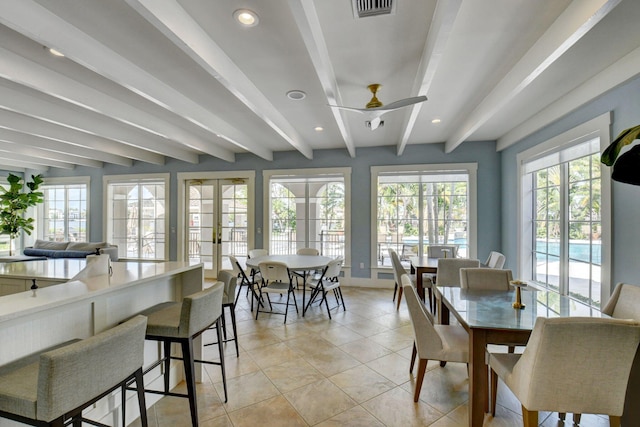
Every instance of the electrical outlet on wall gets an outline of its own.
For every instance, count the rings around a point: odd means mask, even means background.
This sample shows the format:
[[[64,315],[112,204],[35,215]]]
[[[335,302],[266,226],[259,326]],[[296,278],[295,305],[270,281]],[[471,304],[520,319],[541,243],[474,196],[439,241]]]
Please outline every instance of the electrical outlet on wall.
[[[359,269],[364,269],[365,267],[364,263],[362,262],[361,262],[359,267],[361,268]]]

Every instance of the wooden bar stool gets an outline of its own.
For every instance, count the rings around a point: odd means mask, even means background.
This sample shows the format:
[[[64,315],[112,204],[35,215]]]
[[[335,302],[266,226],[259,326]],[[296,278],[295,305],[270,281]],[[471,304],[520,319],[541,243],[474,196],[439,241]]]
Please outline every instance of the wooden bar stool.
[[[227,390],[224,359],[223,342],[220,321],[222,313],[222,307],[224,284],[219,281],[212,287],[185,297],[182,302],[169,302],[160,304],[150,308],[141,313],[148,316],[146,339],[163,342],[163,357],[145,370],[145,374],[164,362],[164,391],[144,389],[146,392],[178,397],[184,397],[189,399],[192,423],[194,427],[198,426],[198,422],[194,362],[212,364],[221,366],[225,399],[227,403]],[[193,340],[213,325],[216,325],[220,362],[194,360],[193,351]],[[172,393],[169,389],[169,372],[171,359],[183,361],[187,390],[187,394]],[[180,344],[182,351],[182,357],[171,356],[171,343]]]

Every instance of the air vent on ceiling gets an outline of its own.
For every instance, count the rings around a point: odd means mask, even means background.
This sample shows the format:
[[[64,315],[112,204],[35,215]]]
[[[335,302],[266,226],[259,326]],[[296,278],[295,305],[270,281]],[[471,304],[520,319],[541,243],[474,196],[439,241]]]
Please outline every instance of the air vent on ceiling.
[[[368,17],[395,13],[395,0],[352,0],[354,15],[356,19]]]

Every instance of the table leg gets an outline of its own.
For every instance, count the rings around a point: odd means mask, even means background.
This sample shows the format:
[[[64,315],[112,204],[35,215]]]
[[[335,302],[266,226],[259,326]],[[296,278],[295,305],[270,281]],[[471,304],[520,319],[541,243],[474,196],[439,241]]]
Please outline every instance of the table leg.
[[[416,268],[416,289],[419,296],[422,300],[423,301],[425,301],[424,289],[423,280],[423,269],[419,268]]]
[[[450,311],[448,307],[442,302],[442,296],[438,292],[434,292],[436,300],[438,320],[440,324],[446,325],[450,324]]]
[[[482,427],[484,420],[484,412],[486,404],[488,398],[487,393],[488,389],[487,368],[485,362],[485,356],[487,341],[487,335],[485,330],[477,329],[471,329],[469,333],[469,401],[468,405],[469,409],[469,427]]]

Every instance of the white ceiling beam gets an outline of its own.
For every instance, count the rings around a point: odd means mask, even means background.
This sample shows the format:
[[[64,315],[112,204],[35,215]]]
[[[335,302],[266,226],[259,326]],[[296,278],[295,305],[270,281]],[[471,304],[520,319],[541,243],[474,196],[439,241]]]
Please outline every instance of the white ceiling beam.
[[[132,166],[134,160],[160,165],[164,164],[164,156],[122,144],[117,142],[51,123],[42,121],[7,110],[0,109],[0,127],[28,134],[42,137],[52,141],[46,144],[47,148],[52,148],[56,146],[63,152],[69,149],[78,154],[85,150],[94,150],[93,159],[125,166]],[[60,142],[71,147],[68,148],[59,146]]]
[[[168,122],[110,96],[89,86],[79,83],[75,80],[23,57],[9,50],[0,47],[0,55],[3,59],[0,63],[0,75],[13,82],[27,86],[59,99],[99,113],[149,132],[175,141],[190,148],[201,151],[206,154],[231,162],[235,161],[234,153]]]
[[[268,160],[273,160],[273,153],[252,140],[243,132],[229,124],[166,83],[160,80],[70,23],[59,17],[32,0],[0,0],[0,9],[4,10],[0,16],[0,22],[24,35],[45,45],[53,46],[64,52],[65,56],[124,87],[129,89],[162,107],[208,131],[218,135],[240,147]]]
[[[318,15],[312,0],[289,0],[289,5],[310,57],[313,64],[329,105],[343,105],[334,70],[329,54],[320,23]],[[350,156],[354,158],[356,153],[354,140],[340,110],[336,108],[331,108],[332,113]]]
[[[0,154],[0,169],[10,170],[17,171],[24,171],[27,169],[31,169],[40,172],[46,172],[49,168],[40,164],[33,163],[25,161],[18,160],[6,158]]]
[[[219,82],[241,102],[269,126],[288,143],[309,159],[313,159],[313,151],[310,145],[306,143],[296,130],[244,73],[226,54],[223,50],[176,1],[136,0],[126,0],[127,3],[198,64],[209,74]],[[252,151],[256,145],[244,148]],[[263,156],[268,153],[263,149]]]
[[[179,147],[174,142],[131,126],[119,122],[91,111],[71,108],[62,101],[52,98],[50,102],[35,96],[31,96],[0,84],[0,104],[3,108],[46,121],[92,134],[157,153],[176,158],[186,162],[195,163],[199,161],[197,153]]]
[[[517,96],[593,28],[623,0],[574,0],[511,70],[477,106],[445,143],[445,152],[450,153],[475,132],[479,128]]]
[[[63,153],[58,151],[50,150],[45,147],[46,140],[35,136],[22,134],[4,129],[0,129],[0,149],[12,151],[16,153],[53,160],[59,161],[76,165],[80,165],[95,168],[99,168],[103,167],[104,163],[96,160],[79,156],[71,152],[67,152]]]
[[[62,162],[49,159],[39,156],[27,155],[19,154],[10,147],[10,146],[14,144],[0,143],[0,155],[4,160],[17,161],[39,165],[42,167],[52,167],[64,169],[74,169],[74,165],[66,162]]]
[[[640,48],[637,48],[593,77],[571,91],[530,118],[522,124],[514,128],[498,139],[496,149],[500,151],[505,149],[569,113],[579,107],[588,103],[608,91],[640,74]]]
[[[463,0],[438,0],[431,23],[426,41],[412,90],[412,96],[427,96],[428,92],[439,66],[461,5]],[[424,103],[418,103],[407,109],[402,134],[398,144],[397,151],[398,156],[402,155],[412,132],[422,107]]]

